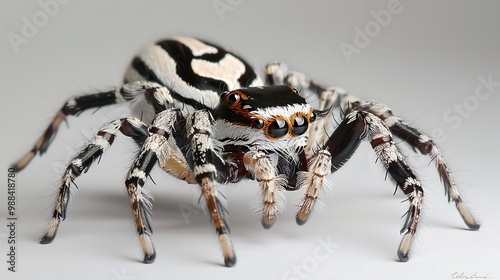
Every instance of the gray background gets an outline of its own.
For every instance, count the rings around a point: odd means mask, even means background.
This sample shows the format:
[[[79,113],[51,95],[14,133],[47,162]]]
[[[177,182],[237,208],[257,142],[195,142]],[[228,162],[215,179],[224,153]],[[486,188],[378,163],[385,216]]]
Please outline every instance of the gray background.
[[[376,165],[373,153],[366,143],[345,167],[330,178],[333,182],[334,195],[323,198],[327,206],[302,227],[295,225],[294,216],[300,192],[287,193],[287,210],[271,230],[264,230],[248,205],[258,201],[258,184],[249,181],[223,188],[228,199],[232,232],[239,263],[234,268],[224,268],[218,243],[209,220],[193,202],[197,199],[196,187],[179,182],[158,171],[152,173],[158,185],[148,184],[154,195],[154,239],[158,255],[155,264],[144,266],[123,181],[135,150],[128,140],[121,138],[90,173],[78,180],[79,188],[70,205],[69,214],[53,244],[45,246],[37,244],[50,216],[62,168],[104,122],[128,114],[125,108],[117,107],[82,114],[80,118],[68,118],[69,129],[63,125],[49,152],[37,158],[17,177],[18,227],[18,273],[7,273],[6,263],[1,261],[0,274],[12,279],[213,279],[398,279],[450,279],[461,274],[500,278],[500,269],[494,264],[499,248],[498,171],[494,167],[500,157],[497,145],[499,86],[493,87],[489,97],[474,104],[474,92],[481,76],[500,82],[500,19],[498,15],[500,4],[496,1],[400,1],[402,12],[392,15],[390,23],[380,29],[349,63],[339,47],[342,42],[353,45],[357,27],[363,30],[375,20],[372,13],[387,9],[388,1],[237,1],[214,1],[72,1],[64,5],[16,52],[9,40],[9,33],[22,34],[23,16],[32,22],[33,16],[43,10],[37,1],[2,1],[0,12],[1,23],[0,58],[2,141],[1,165],[6,175],[7,167],[32,146],[65,100],[71,96],[119,86],[126,66],[133,54],[150,41],[173,35],[193,35],[227,46],[244,57],[259,70],[271,59],[279,59],[329,85],[342,86],[360,97],[384,101],[398,114],[430,134],[440,131],[439,143],[470,206],[483,226],[479,232],[468,232],[453,206],[447,204],[439,179],[428,160],[410,152],[408,160],[413,162],[426,187],[425,210],[409,263],[398,263],[396,255],[406,205],[400,193],[393,197],[393,183],[384,180],[384,170]],[[460,125],[445,119],[442,115],[465,101],[471,112],[459,117]],[[336,244],[324,260],[313,259],[323,239]],[[0,261],[7,254],[6,227],[0,225]],[[6,191],[1,191],[0,215],[6,217]],[[304,265],[308,273],[291,276],[292,267]],[[219,15],[213,6],[225,2],[230,9]],[[181,214],[180,208],[190,210],[188,219]]]

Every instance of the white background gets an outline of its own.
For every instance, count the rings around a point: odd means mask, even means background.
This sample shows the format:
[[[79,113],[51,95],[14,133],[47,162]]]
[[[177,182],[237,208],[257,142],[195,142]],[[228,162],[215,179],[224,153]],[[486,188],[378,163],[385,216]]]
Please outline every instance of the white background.
[[[211,222],[192,202],[197,200],[196,187],[179,182],[158,171],[152,173],[157,184],[147,183],[154,195],[153,238],[158,254],[154,265],[141,264],[142,257],[123,180],[136,148],[122,137],[88,173],[77,181],[79,188],[70,205],[67,220],[61,224],[58,236],[50,246],[37,244],[50,217],[61,169],[104,122],[127,114],[123,107],[104,109],[68,118],[69,130],[64,124],[47,154],[36,158],[17,178],[17,273],[7,272],[6,188],[0,192],[0,254],[0,274],[3,279],[296,279],[452,279],[461,275],[500,279],[496,256],[500,252],[497,162],[500,157],[497,145],[499,86],[494,86],[488,98],[479,101],[474,95],[480,76],[500,82],[499,2],[493,1],[421,1],[401,0],[398,11],[385,26],[376,23],[369,42],[347,60],[339,45],[345,43],[355,46],[356,28],[363,30],[375,23],[373,14],[386,9],[390,1],[334,1],[287,1],[204,1],[72,1],[64,5],[25,42],[17,46],[9,41],[13,33],[23,37],[24,16],[30,22],[44,11],[37,1],[2,2],[0,10],[0,62],[2,138],[1,164],[6,182],[8,166],[29,149],[67,98],[120,85],[123,73],[133,54],[150,41],[174,35],[192,35],[221,44],[240,54],[259,70],[271,59],[286,61],[292,68],[308,73],[322,83],[341,86],[361,97],[385,102],[399,115],[429,134],[441,131],[439,142],[467,203],[483,226],[477,233],[467,230],[453,205],[448,205],[438,177],[427,159],[410,152],[409,157],[425,184],[426,198],[423,217],[410,262],[397,262],[396,250],[400,240],[399,232],[407,206],[401,193],[392,196],[394,185],[390,180],[384,181],[384,171],[376,165],[373,153],[365,142],[346,166],[330,178],[333,182],[334,195],[323,198],[327,206],[302,227],[295,225],[294,216],[300,192],[287,193],[287,210],[270,231],[263,229],[249,206],[259,200],[256,182],[245,182],[224,187],[229,206],[232,236],[238,258],[236,267],[226,269]],[[470,110],[463,117],[452,110],[465,102]],[[324,251],[319,240],[329,240],[335,244],[333,250]],[[230,9],[218,13],[215,6],[225,2]],[[447,112],[461,123],[452,122],[442,116]],[[192,209],[188,220],[178,209]],[[304,274],[294,274],[293,267],[299,267]],[[314,254],[319,251],[323,254],[320,261]]]

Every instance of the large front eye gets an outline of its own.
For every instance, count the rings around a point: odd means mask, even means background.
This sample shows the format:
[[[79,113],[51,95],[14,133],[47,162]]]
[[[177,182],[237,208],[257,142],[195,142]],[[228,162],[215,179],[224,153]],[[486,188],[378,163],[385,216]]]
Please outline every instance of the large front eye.
[[[304,116],[299,116],[297,117],[296,117],[293,124],[292,133],[294,136],[298,136],[303,134],[307,131],[308,127],[308,122]]]
[[[288,123],[284,120],[280,118],[277,118],[268,126],[267,131],[268,135],[273,138],[278,138],[282,137],[288,133]]]

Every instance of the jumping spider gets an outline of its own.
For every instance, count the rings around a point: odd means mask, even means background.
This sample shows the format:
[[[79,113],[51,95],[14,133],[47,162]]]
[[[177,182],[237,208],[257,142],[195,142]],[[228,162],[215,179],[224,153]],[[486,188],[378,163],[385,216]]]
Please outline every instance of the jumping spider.
[[[449,200],[454,202],[466,225],[473,230],[479,229],[479,225],[464,204],[441,153],[430,139],[392,113],[387,106],[379,102],[362,100],[338,88],[324,87],[300,73],[287,70],[286,66],[278,62],[270,63],[265,70],[265,85],[250,65],[238,56],[218,46],[191,37],[177,37],[156,42],[148,46],[135,56],[126,74],[123,86],[113,90],[71,98],[65,103],[34,147],[14,165],[19,170],[25,167],[37,153],[42,154],[46,151],[61,122],[69,115],[76,115],[87,109],[118,103],[138,104],[138,100],[146,100],[149,106],[142,108],[142,118],[128,117],[111,121],[101,128],[94,139],[71,161],[63,175],[52,218],[40,243],[49,243],[54,239],[61,220],[66,218],[71,183],[91,166],[112,144],[118,132],[133,139],[140,149],[128,173],[125,183],[131,202],[145,263],[153,263],[156,253],[151,239],[152,231],[151,220],[152,198],[143,188],[152,169],[156,163],[165,171],[186,182],[199,185],[219,237],[226,267],[235,265],[236,257],[229,235],[226,210],[216,184],[233,183],[245,178],[259,181],[262,199],[262,224],[266,229],[272,226],[284,203],[283,191],[303,189],[304,193],[295,220],[300,226],[307,221],[325,187],[325,177],[339,169],[353,154],[363,139],[367,139],[381,162],[398,187],[407,197],[409,207],[402,231],[403,237],[398,250],[399,260],[407,261],[422,209],[423,193],[422,183],[406,163],[393,139],[394,135],[423,154],[431,157],[444,184]],[[306,99],[306,95],[320,97],[320,104],[316,110]],[[333,118],[336,111],[342,111],[345,117],[338,123]]]

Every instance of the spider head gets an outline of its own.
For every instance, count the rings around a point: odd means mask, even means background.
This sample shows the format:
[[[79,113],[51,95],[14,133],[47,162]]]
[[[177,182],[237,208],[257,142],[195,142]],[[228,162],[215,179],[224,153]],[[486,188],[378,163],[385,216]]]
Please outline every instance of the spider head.
[[[269,86],[265,87],[253,87],[224,92],[220,97],[220,102],[218,107],[215,111],[215,117],[221,122],[242,128],[246,128],[246,132],[254,136],[263,136],[269,140],[288,139],[299,137],[306,133],[310,123],[316,119],[316,113],[306,101],[303,97],[299,95],[296,89],[286,86]]]

